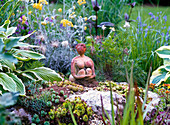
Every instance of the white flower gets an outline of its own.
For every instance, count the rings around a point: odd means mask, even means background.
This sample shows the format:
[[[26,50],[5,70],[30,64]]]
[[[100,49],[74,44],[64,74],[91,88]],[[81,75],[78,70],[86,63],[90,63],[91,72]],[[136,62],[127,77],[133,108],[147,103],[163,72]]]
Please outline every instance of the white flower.
[[[2,91],[0,89],[0,95],[2,95]]]
[[[94,22],[96,20],[96,16],[94,15],[91,16],[87,19],[91,19],[91,17]]]
[[[106,29],[105,25],[102,25],[101,29],[102,28],[104,31]]]
[[[72,26],[76,29],[77,29],[77,25]]]
[[[114,27],[110,27],[111,31],[115,31],[115,28]]]
[[[67,11],[70,13],[73,11],[70,9]]]
[[[57,41],[53,41],[51,45],[52,45],[52,46],[57,48],[59,46],[59,42]]]
[[[64,41],[60,44],[64,47],[67,47],[68,45],[68,41]]]
[[[126,21],[125,20],[125,25],[123,27],[129,28],[130,27],[130,23]]]

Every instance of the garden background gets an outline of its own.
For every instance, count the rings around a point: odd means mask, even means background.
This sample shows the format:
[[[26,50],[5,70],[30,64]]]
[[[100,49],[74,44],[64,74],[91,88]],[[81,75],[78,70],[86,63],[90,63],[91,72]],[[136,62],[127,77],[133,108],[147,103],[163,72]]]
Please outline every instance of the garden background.
[[[65,88],[69,88],[72,94],[78,91],[84,92],[84,87],[68,81],[71,65],[71,60],[78,55],[75,48],[78,43],[85,43],[87,49],[85,55],[91,58],[94,62],[95,67],[96,79],[99,83],[99,89],[103,84],[110,90],[115,89],[120,94],[126,97],[127,101],[126,107],[131,106],[129,110],[125,108],[121,122],[120,118],[117,120],[122,124],[133,124],[135,120],[140,124],[167,124],[169,116],[165,114],[169,111],[170,77],[170,2],[165,0],[96,0],[12,0],[1,0],[0,3],[0,91],[1,96],[0,99],[0,120],[4,124],[10,124],[12,120],[16,119],[15,123],[20,122],[31,124],[35,123],[44,124],[61,124],[61,116],[69,116],[68,123],[81,124],[87,124],[93,113],[91,108],[87,108],[87,103],[84,110],[81,106],[81,111],[77,112],[73,110],[76,106],[71,111],[69,106],[63,107],[58,106],[71,102],[64,102],[70,94]],[[142,96],[144,101],[143,105],[148,104],[147,91],[149,90],[158,94],[161,101],[157,107],[155,107],[156,111],[153,118],[147,119],[146,115],[147,111],[144,105],[141,109],[138,100],[135,105],[131,103],[136,96]],[[25,107],[30,115],[32,120],[19,119],[11,115],[9,110],[12,105]],[[114,83],[127,82],[129,86],[124,85],[129,89],[125,91]],[[142,87],[142,91],[139,95],[132,89],[133,87],[137,90]],[[133,117],[131,122],[127,122],[129,114]],[[136,114],[131,113],[137,104]],[[104,125],[107,120],[102,116]],[[112,119],[114,118],[113,108],[112,110]],[[111,119],[109,124],[115,124]],[[58,86],[56,89],[53,88],[54,84]],[[10,99],[4,97],[10,95]],[[75,120],[74,116],[80,116]],[[20,96],[16,103],[17,97]],[[129,91],[133,93],[128,94]],[[29,110],[31,108],[34,110]]]

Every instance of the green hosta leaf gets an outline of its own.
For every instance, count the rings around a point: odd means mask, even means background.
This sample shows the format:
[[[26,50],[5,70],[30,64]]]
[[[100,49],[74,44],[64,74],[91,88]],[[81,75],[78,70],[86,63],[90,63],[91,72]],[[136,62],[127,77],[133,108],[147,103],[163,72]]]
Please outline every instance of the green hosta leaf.
[[[14,63],[11,62],[11,61],[4,59],[0,60],[0,62],[1,64],[6,66],[13,71],[17,69],[16,68],[14,64]]]
[[[39,48],[39,46],[31,45],[27,43],[19,42],[13,47],[28,47],[35,48]]]
[[[168,75],[168,71],[164,68],[167,66],[162,66],[160,67],[152,73],[152,75],[150,79],[150,83],[156,84],[156,86],[159,86],[161,83],[162,82],[166,80],[166,78],[165,80],[167,73]]]
[[[7,29],[6,34],[7,37],[12,35],[14,32],[15,34],[15,32],[17,28],[18,27],[11,27]]]
[[[0,59],[6,59],[14,63],[17,63],[19,61],[10,53],[2,53],[4,54],[0,54]]]
[[[8,76],[10,77],[15,81],[16,85],[16,91],[19,91],[20,93],[20,95],[25,95],[25,86],[21,80],[22,79],[19,79],[16,75],[11,73],[7,73]]]
[[[9,37],[11,38],[7,38],[4,42],[4,43],[6,46],[5,50],[6,49],[7,50],[11,50],[14,46],[15,45],[16,45],[19,40],[19,38],[17,37]]]
[[[156,50],[156,52],[160,58],[170,58],[170,46],[164,46],[160,47],[160,48]]]
[[[17,50],[16,48],[16,51],[13,55],[18,59],[20,60],[27,61],[31,59],[35,60],[44,59],[45,57],[45,56],[39,53],[33,52],[34,51],[24,50]]]
[[[4,46],[5,46],[2,38],[0,38],[0,53],[4,52],[3,51]]]
[[[7,90],[12,92],[16,92],[16,87],[17,89],[15,81],[10,77],[6,74],[1,72],[0,75],[0,83],[3,87],[4,90]]]
[[[49,68],[44,67],[40,67],[38,68],[33,69],[29,70],[26,70],[21,73],[25,73],[30,72],[33,73],[39,80],[52,81],[61,81],[62,79],[60,75],[53,70],[52,70]]]

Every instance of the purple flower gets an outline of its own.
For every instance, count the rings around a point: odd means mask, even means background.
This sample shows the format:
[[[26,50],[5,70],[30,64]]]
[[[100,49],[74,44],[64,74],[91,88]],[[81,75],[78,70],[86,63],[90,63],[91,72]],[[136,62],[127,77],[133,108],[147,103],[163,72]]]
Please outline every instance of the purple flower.
[[[155,19],[155,15],[153,15],[152,14],[151,19]]]
[[[160,14],[162,14],[162,11],[160,11]]]
[[[154,14],[151,12],[149,12],[149,15],[152,16]]]
[[[151,27],[152,26],[148,26],[149,30]]]
[[[132,8],[134,8],[136,4],[136,2],[134,2],[127,5],[131,5]]]
[[[159,17],[156,17],[156,21],[159,22]]]
[[[166,14],[163,18],[165,21],[166,22],[167,21],[167,17]]]
[[[164,33],[161,33],[162,36],[164,36]]]
[[[148,24],[143,24],[143,27],[146,27],[147,25]]]
[[[159,12],[156,13],[159,14]]]
[[[124,17],[127,22],[129,20],[129,16],[126,12],[124,16]]]
[[[31,34],[32,32],[33,31],[29,31],[28,34]]]

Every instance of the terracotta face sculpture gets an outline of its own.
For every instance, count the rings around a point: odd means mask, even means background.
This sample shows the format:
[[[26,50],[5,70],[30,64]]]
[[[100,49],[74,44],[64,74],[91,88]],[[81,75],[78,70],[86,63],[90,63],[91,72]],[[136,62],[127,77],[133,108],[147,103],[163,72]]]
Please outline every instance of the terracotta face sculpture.
[[[95,78],[96,74],[95,76],[94,65],[94,64],[91,58],[88,57],[84,55],[85,51],[86,51],[86,47],[85,44],[81,43],[77,44],[76,48],[79,55],[80,56],[77,56],[72,59],[71,66],[71,74],[69,78],[70,81],[74,82],[76,80],[82,79],[87,80]]]

